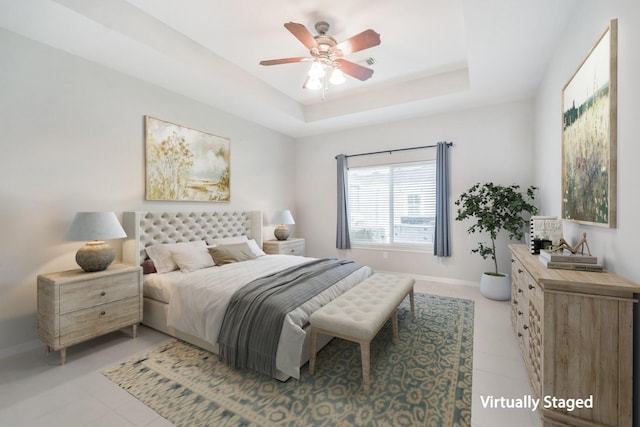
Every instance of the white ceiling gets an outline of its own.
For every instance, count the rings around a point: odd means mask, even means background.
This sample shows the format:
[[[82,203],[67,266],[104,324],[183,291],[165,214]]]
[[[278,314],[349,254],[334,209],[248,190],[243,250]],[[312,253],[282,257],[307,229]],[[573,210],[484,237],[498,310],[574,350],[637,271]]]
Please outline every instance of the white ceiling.
[[[0,27],[235,114],[291,136],[298,137],[421,115],[530,97],[539,83],[555,42],[565,27],[570,13],[578,4],[578,0],[395,0],[331,0],[303,2],[299,0],[0,0]],[[346,58],[366,66],[366,58],[374,57],[374,77],[364,82],[348,77],[345,85],[330,88],[323,101],[320,93],[301,88],[309,63],[297,63],[266,67],[258,65],[260,60],[308,55],[308,50],[282,25],[290,21],[302,23],[315,35],[314,24],[321,19],[330,23],[329,35],[341,41],[370,28],[381,34],[381,45],[350,55]]]

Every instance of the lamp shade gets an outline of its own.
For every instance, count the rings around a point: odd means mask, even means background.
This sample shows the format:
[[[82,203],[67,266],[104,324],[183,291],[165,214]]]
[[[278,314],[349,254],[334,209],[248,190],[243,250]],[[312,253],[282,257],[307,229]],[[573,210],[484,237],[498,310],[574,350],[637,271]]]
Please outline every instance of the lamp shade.
[[[123,238],[127,237],[114,212],[79,212],[75,216],[73,221],[64,236],[64,240],[71,241],[89,241],[76,252],[76,262],[85,272],[93,272],[106,270],[115,258],[115,251],[104,240]]]
[[[295,222],[291,213],[290,210],[283,210],[275,213],[272,218],[272,224],[278,224],[276,225],[287,224],[295,224]]]
[[[127,236],[116,216],[114,212],[77,212],[73,221],[64,236],[64,240],[71,241],[105,240],[123,238]]]

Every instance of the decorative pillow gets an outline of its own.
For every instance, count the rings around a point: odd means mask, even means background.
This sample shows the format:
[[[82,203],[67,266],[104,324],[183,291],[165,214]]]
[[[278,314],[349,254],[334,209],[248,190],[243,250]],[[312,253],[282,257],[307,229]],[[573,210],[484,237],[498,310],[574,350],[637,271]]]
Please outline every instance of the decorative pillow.
[[[172,243],[153,245],[145,248],[147,255],[153,262],[158,273],[164,273],[176,270],[179,268],[177,264],[172,257],[171,250],[177,247],[184,246],[202,245],[205,241],[193,241],[189,242]]]
[[[260,257],[266,255],[266,253],[258,246],[256,241],[253,239],[247,241],[249,247],[256,257]]]
[[[214,261],[207,249],[205,241],[200,241],[196,243],[198,244],[178,246],[170,249],[170,251],[174,261],[182,272],[190,272],[215,265]]]
[[[155,267],[154,263],[151,259],[147,259],[143,262],[142,266],[143,270],[143,274],[147,274],[156,273],[157,271]]]
[[[257,257],[251,249],[247,241],[241,243],[224,245],[209,248],[209,252],[213,258],[216,265],[223,265],[231,263],[256,259]]]

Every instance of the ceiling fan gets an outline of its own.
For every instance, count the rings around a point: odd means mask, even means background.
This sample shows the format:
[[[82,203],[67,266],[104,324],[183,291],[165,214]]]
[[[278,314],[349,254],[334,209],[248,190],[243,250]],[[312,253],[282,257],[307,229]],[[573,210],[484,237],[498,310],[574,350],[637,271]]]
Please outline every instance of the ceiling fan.
[[[376,46],[380,44],[380,35],[370,28],[350,38],[339,43],[332,37],[326,34],[330,26],[326,21],[320,21],[314,25],[318,35],[314,36],[304,25],[292,22],[285,23],[284,27],[294,35],[309,51],[311,57],[295,57],[261,61],[260,65],[267,66],[303,62],[313,62],[303,88],[314,89],[327,88],[327,82],[338,84],[345,82],[344,73],[364,82],[373,75],[373,70],[345,59],[344,56]]]

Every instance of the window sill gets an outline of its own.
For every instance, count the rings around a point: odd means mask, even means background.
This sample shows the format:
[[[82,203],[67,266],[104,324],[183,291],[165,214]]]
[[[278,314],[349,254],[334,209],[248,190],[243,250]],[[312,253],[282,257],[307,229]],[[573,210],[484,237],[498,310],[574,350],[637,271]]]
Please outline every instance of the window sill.
[[[424,254],[433,254],[433,245],[416,246],[404,245],[372,245],[352,244],[351,249],[376,251],[417,253]]]

